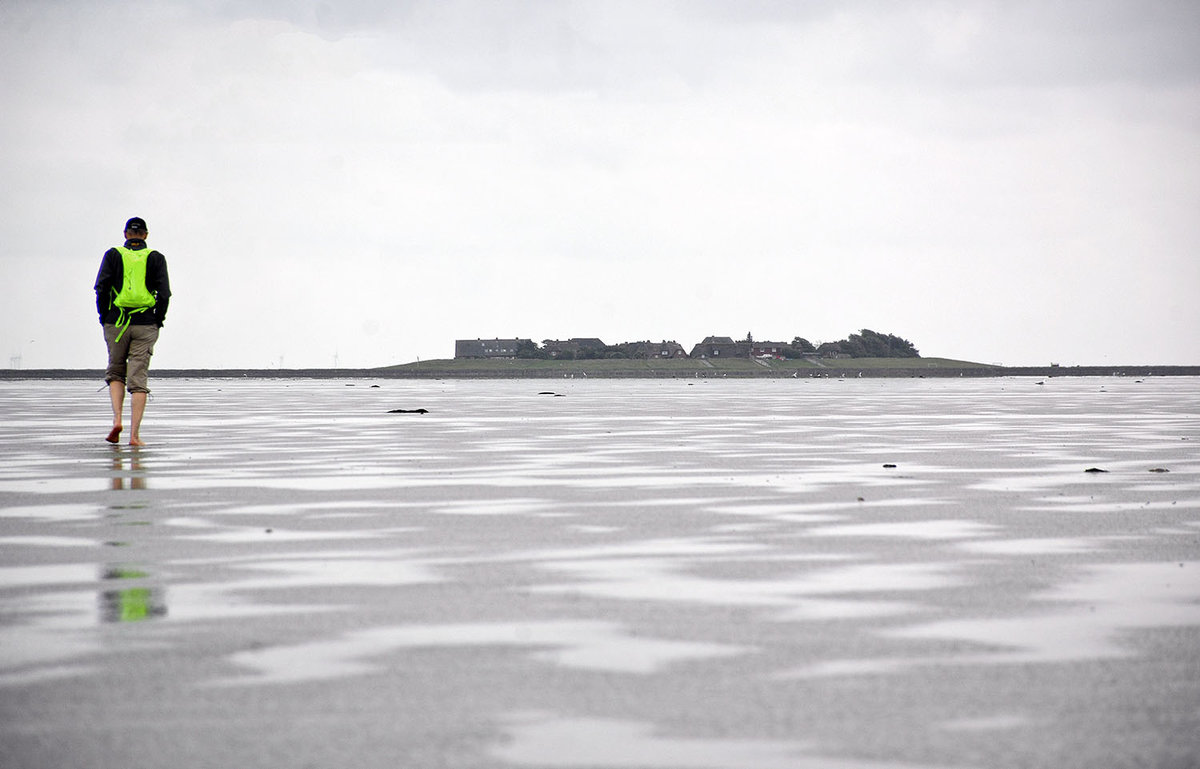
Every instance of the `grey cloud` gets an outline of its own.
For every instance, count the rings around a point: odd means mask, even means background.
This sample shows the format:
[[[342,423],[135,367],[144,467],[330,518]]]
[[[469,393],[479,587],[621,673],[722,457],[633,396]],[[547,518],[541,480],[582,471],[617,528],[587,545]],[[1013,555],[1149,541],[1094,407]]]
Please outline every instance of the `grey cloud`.
[[[974,77],[1028,86],[1090,85],[1116,81],[1168,86],[1195,81],[1200,74],[1200,3],[1174,1],[1134,3],[1117,0],[1095,2],[1021,3],[996,5],[989,19],[995,30],[981,37],[974,61],[967,62],[977,69]]]
[[[805,79],[893,82],[915,86],[1049,88],[1121,82],[1171,86],[1200,78],[1200,4],[1186,0],[1013,0],[978,2],[794,2],[790,0],[697,0],[666,2],[597,2],[432,0],[293,3],[282,0],[258,0],[221,5],[219,13],[229,18],[273,18],[331,39],[354,35],[376,40],[374,54],[383,66],[426,72],[460,90],[527,90],[618,89],[653,80],[674,79],[687,84],[705,84],[761,55],[789,51]],[[760,71],[760,77],[796,77],[796,72]]]
[[[215,15],[228,21],[251,19],[282,21],[327,39],[338,39],[345,36],[390,27],[407,19],[417,6],[421,4],[421,0],[356,0],[345,2],[331,2],[327,0],[310,0],[299,2],[292,0],[237,0],[222,3],[213,10]]]
[[[957,87],[1016,87],[1049,88],[1098,84],[1117,81],[1166,86],[1194,82],[1200,75],[1200,4],[1186,0],[1152,0],[1146,3],[1123,0],[995,0],[968,2],[833,2],[793,3],[782,0],[755,0],[734,4],[715,0],[686,6],[706,17],[732,26],[770,25],[793,30],[795,43],[802,45],[823,27],[835,29],[845,44],[826,61],[829,70],[844,70],[852,79]]]

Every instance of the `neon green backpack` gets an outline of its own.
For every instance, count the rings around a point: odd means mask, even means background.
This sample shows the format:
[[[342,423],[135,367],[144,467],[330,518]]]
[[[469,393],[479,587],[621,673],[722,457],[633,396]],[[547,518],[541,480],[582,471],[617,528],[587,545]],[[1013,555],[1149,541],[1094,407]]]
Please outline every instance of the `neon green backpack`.
[[[123,262],[123,282],[120,291],[113,290],[114,296],[110,304],[119,308],[120,312],[116,325],[120,330],[115,340],[119,341],[131,323],[133,315],[155,307],[156,297],[146,287],[146,267],[150,249],[133,250],[123,247],[117,247]]]

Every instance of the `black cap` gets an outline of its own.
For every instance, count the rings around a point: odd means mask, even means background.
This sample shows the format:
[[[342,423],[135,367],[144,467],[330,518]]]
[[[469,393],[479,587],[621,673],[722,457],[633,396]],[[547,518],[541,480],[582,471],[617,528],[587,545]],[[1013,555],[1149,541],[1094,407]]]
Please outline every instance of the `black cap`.
[[[126,222],[125,229],[127,231],[135,230],[148,231],[148,230],[145,220],[139,217],[133,217]]]

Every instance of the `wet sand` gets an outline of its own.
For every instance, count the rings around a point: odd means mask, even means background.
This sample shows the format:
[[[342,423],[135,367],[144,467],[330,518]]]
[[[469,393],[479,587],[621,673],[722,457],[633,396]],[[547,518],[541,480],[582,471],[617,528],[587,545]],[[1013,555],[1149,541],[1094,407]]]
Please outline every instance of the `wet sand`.
[[[107,392],[81,380],[0,383],[0,767],[644,767],[753,769],[923,767],[1194,767],[1200,764],[1200,379],[1182,377],[946,380],[616,381],[161,380],[152,396],[139,450],[108,444]]]

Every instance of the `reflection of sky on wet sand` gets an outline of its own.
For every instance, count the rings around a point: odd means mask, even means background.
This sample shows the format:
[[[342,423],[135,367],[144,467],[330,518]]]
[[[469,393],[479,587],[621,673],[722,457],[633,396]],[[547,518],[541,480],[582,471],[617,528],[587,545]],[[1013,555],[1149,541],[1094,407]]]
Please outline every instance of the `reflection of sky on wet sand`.
[[[796,676],[850,674],[868,669],[878,672],[894,672],[913,664],[996,664],[1074,662],[1133,656],[1137,651],[1122,638],[1131,630],[1200,626],[1200,562],[1181,563],[1123,564],[1088,568],[1080,580],[1031,597],[1035,603],[1027,615],[1001,618],[978,617],[909,625],[885,631],[885,635],[892,638],[961,641],[974,645],[972,650],[930,658],[825,661],[790,674]],[[1053,614],[1048,612],[1046,601],[1060,604]]]
[[[531,658],[567,667],[624,673],[650,674],[674,661],[732,656],[748,650],[714,644],[638,637],[611,623],[553,621],[549,622],[491,623],[381,628],[355,632],[337,639],[284,647],[273,647],[235,655],[232,660],[235,664],[255,670],[255,676],[230,679],[227,683],[291,683],[369,673],[379,669],[379,664],[366,661],[396,650],[432,647],[512,646],[543,650],[530,654]]]
[[[45,766],[50,744],[71,744],[95,767],[152,765],[76,724],[120,698],[130,719],[188,740],[217,724],[224,739],[261,746],[232,763],[273,767],[280,756],[319,755],[336,735],[322,724],[357,723],[388,750],[359,755],[361,766],[397,766],[396,757],[443,744],[443,766],[843,767],[1008,765],[993,758],[1019,752],[1022,766],[1098,766],[1114,756],[1163,764],[1200,752],[1200,389],[1195,380],[1059,380],[1036,386],[1024,380],[397,382],[163,380],[155,389],[141,451],[103,444],[105,402],[89,383],[41,382],[37,398],[0,398],[0,743],[0,765]],[[265,712],[279,712],[306,729],[262,729]],[[426,415],[388,415],[390,409],[419,407]],[[1146,712],[1175,714],[1150,727]]]
[[[971,662],[1037,662],[1074,661],[1134,655],[1135,649],[1121,643],[1121,632],[1141,628],[1164,628],[1200,625],[1200,562],[1181,563],[1121,564],[1087,568],[1078,580],[1066,583],[1044,593],[1033,594],[1034,608],[1027,616],[943,621],[893,630],[892,636],[904,638],[942,638],[966,640],[983,646],[1004,647],[1001,651],[968,654]],[[1046,601],[1063,605],[1056,614],[1044,614]]]
[[[569,573],[576,581],[563,585],[544,585],[530,588],[535,591],[594,595],[603,597],[642,601],[698,602],[728,606],[778,606],[788,612],[804,613],[803,608],[815,605],[805,597],[866,593],[922,591],[953,585],[956,581],[945,564],[876,564],[817,569],[783,579],[767,580],[743,579],[709,579],[679,571],[694,566],[689,563],[672,563],[659,560],[616,559],[546,564],[551,571]],[[829,606],[832,602],[824,601],[817,605]],[[855,601],[847,601],[844,605],[853,606]]]
[[[655,734],[652,725],[611,719],[557,718],[541,713],[519,713],[511,716],[511,742],[493,750],[493,755],[509,764],[549,767],[626,767],[633,769],[656,767],[687,769],[728,769],[732,767],[755,767],[759,769],[931,769],[938,769],[932,764],[914,764],[897,761],[867,761],[845,760],[817,754],[812,745],[801,741],[785,742],[765,740],[726,740],[702,738],[668,738]]]

